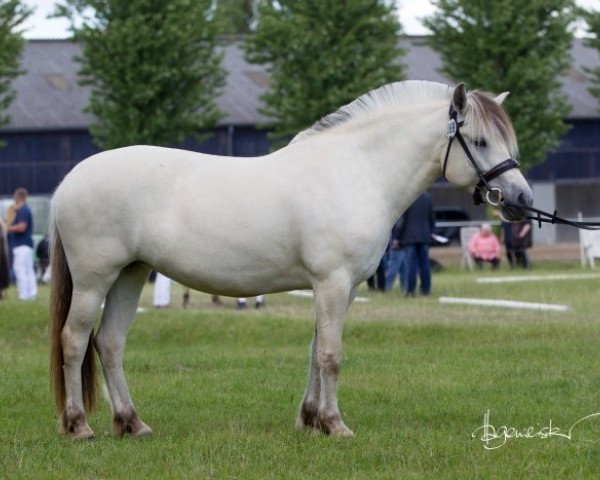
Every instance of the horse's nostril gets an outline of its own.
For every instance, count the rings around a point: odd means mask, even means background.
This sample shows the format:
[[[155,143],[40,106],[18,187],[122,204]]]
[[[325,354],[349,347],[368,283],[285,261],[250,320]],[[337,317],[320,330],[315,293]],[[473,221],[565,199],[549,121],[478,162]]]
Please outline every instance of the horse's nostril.
[[[529,202],[525,194],[524,193],[520,193],[518,197],[518,203],[522,206],[529,206]]]

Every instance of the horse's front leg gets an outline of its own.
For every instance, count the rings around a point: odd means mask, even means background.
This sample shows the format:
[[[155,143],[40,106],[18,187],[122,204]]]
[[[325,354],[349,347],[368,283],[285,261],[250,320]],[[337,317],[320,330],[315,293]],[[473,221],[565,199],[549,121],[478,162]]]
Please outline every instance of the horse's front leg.
[[[340,436],[350,436],[354,434],[342,421],[338,406],[337,391],[338,377],[341,366],[342,356],[342,336],[344,316],[354,295],[349,276],[339,272],[324,281],[319,282],[314,285],[316,316],[316,343],[313,356],[316,356],[316,366],[319,374],[318,387],[318,406],[314,425],[325,433]]]
[[[307,387],[300,407],[300,411],[296,421],[297,428],[303,428],[305,427],[319,429],[317,418],[321,387],[321,383],[320,372],[317,353],[317,344],[318,330],[316,327],[311,344],[311,349],[309,371]],[[356,288],[352,288],[348,301],[347,308],[351,305],[356,295]]]

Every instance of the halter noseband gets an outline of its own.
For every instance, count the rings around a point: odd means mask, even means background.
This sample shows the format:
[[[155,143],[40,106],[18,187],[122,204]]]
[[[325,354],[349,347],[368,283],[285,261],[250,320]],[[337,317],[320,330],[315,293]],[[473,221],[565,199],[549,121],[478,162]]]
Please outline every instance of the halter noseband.
[[[464,126],[464,121],[458,121],[458,112],[451,103],[449,111],[449,120],[446,134],[449,140],[443,165],[443,176],[445,177],[450,150],[453,140],[457,138],[469,160],[475,170],[479,180],[473,192],[473,199],[476,206],[485,203],[481,191],[485,186],[486,192],[486,197],[487,202],[493,205],[499,205],[502,199],[502,193],[500,189],[491,187],[488,182],[494,178],[511,169],[516,168],[520,168],[518,162],[511,158],[506,159],[493,167],[485,173],[479,167],[460,131],[460,127]]]

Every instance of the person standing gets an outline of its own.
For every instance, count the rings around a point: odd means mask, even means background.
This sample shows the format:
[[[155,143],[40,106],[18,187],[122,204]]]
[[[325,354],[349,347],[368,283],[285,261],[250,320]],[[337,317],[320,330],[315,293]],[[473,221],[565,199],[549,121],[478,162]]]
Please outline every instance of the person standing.
[[[388,267],[386,275],[386,290],[392,290],[396,277],[399,277],[399,285],[401,290],[405,291],[407,283],[406,279],[405,252],[402,248],[399,241],[397,232],[400,230],[404,222],[404,217],[401,217],[394,226],[392,230],[388,255]]]
[[[172,280],[158,272],[157,272],[154,285],[153,300],[153,304],[155,308],[166,308],[170,306],[170,295]]]
[[[434,231],[435,223],[432,199],[429,193],[423,192],[404,213],[404,221],[396,233],[396,239],[404,251],[406,274],[406,296],[415,296],[417,273],[418,271],[420,279],[420,290],[423,295],[429,295],[431,291],[431,271],[429,255],[429,247],[431,239],[431,235]]]
[[[371,291],[377,290],[381,292],[385,292],[386,288],[386,282],[385,284],[386,276],[387,252],[386,252],[381,259],[375,273],[370,277],[367,280],[368,289]]]
[[[14,194],[16,213],[15,217],[12,223],[8,228],[8,233],[12,234],[13,269],[16,281],[18,294],[18,299],[25,301],[34,300],[37,296],[37,282],[34,267],[34,245],[32,236],[33,228],[33,219],[32,214],[27,204],[27,190],[23,188],[18,188]]]
[[[0,218],[0,299],[4,298],[3,297],[3,291],[9,287],[10,283],[10,276],[9,261],[8,250],[7,231],[8,225],[6,224]]]
[[[515,265],[526,269],[530,269],[531,265],[527,251],[532,245],[532,221],[529,219],[524,219],[518,222],[514,222],[510,224],[512,240],[512,248]]]

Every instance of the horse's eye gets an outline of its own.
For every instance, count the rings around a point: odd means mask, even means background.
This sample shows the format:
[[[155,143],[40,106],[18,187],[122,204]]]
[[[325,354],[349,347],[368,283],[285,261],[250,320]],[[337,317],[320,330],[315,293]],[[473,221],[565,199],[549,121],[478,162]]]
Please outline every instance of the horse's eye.
[[[473,141],[473,142],[476,147],[483,148],[487,147],[487,143],[485,139],[484,138],[480,138]]]

